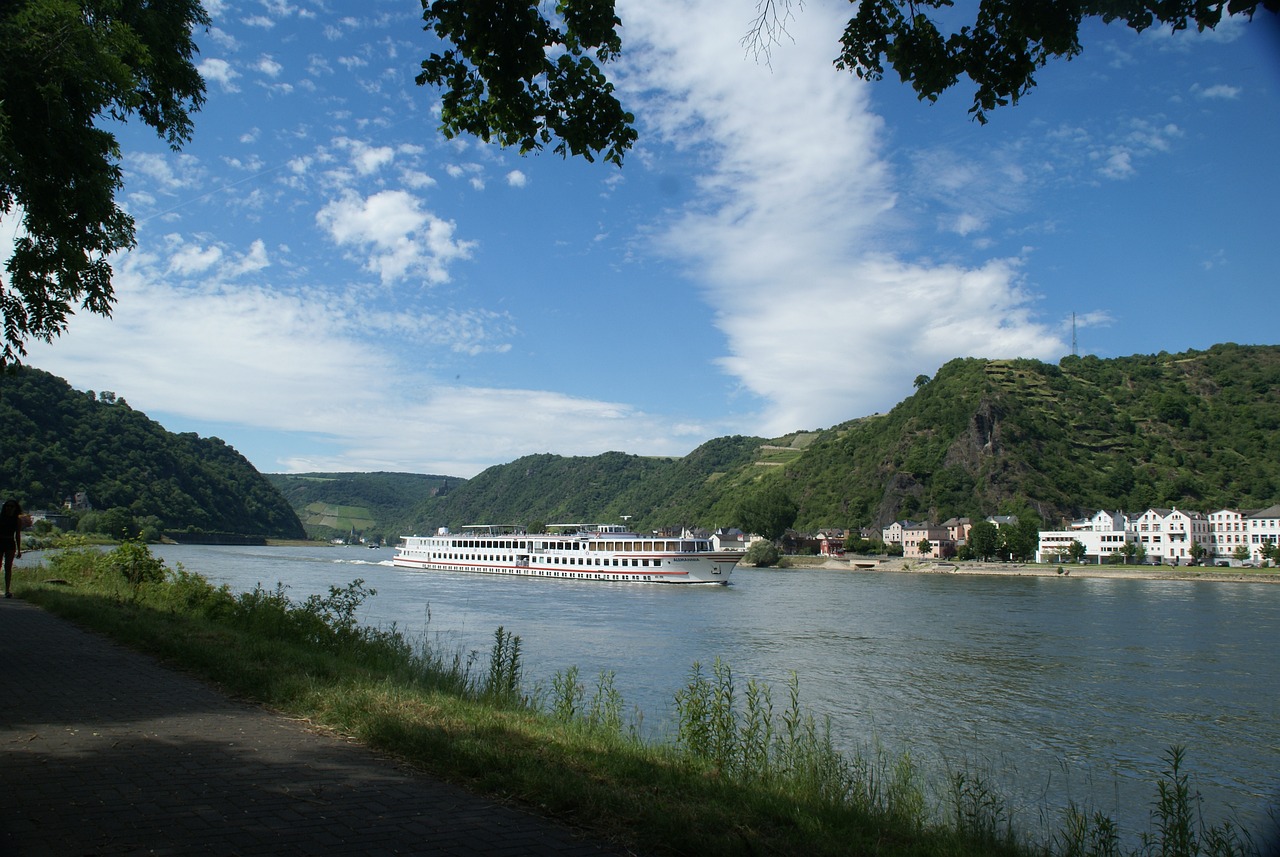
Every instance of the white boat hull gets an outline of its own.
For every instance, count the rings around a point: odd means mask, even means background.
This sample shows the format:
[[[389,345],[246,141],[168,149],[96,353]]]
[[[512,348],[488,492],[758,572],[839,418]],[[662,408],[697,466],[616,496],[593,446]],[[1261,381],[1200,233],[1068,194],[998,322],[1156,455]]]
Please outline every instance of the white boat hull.
[[[430,537],[405,536],[393,559],[394,566],[422,571],[458,572],[573,580],[667,584],[726,584],[743,553],[731,551],[712,551],[706,539],[642,537],[635,534],[614,532],[580,535],[537,535],[475,527],[486,532],[443,533]]]

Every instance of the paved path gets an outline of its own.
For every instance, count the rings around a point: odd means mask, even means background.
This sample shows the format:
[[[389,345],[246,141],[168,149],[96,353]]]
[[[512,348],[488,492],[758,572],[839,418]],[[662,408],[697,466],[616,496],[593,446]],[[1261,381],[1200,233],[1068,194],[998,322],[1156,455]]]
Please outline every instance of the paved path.
[[[301,723],[228,698],[204,683],[53,616],[17,598],[0,600],[0,855],[216,854],[221,855],[341,854],[508,855],[598,855],[610,852],[548,821],[490,801],[404,769],[361,746],[309,731]]]

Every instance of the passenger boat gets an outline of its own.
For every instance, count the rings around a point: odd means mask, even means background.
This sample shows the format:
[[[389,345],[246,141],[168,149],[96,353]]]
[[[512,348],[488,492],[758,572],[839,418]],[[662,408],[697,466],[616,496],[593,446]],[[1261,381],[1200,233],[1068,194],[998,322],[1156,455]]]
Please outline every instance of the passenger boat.
[[[716,551],[708,538],[641,535],[619,525],[550,525],[547,533],[531,534],[518,525],[474,525],[462,527],[458,534],[442,527],[434,536],[404,536],[392,560],[395,566],[426,571],[450,571],[581,580],[681,584],[727,584],[733,569],[744,554],[739,551]]]

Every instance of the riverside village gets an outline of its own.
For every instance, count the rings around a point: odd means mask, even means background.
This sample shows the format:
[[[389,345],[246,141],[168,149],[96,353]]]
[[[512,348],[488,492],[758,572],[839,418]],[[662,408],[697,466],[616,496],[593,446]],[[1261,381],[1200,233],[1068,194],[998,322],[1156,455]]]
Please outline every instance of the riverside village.
[[[1100,564],[1134,562],[1156,565],[1201,565],[1259,567],[1277,559],[1275,551],[1280,542],[1280,504],[1256,511],[1223,509],[1209,513],[1176,509],[1150,508],[1140,513],[1100,510],[1090,518],[1075,521],[1063,530],[1041,530],[1034,561],[1041,563],[1072,561]],[[953,518],[943,523],[896,521],[882,530],[881,537],[886,546],[899,546],[905,559],[945,559],[955,556],[969,538],[974,522],[968,518]],[[826,533],[818,535],[822,553],[836,553],[840,545]],[[998,528],[1017,524],[1012,516],[992,516],[984,519]]]

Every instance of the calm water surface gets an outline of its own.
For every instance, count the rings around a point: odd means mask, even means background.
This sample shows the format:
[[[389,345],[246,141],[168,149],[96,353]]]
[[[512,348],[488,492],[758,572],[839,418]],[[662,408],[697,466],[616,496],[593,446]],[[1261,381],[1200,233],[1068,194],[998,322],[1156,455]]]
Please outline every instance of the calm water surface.
[[[1220,820],[1230,806],[1250,828],[1262,829],[1280,786],[1280,658],[1276,651],[1280,614],[1280,584],[919,575],[825,570],[737,570],[729,587],[668,587],[403,571],[390,566],[391,549],[163,546],[155,554],[241,591],[283,583],[295,600],[361,579],[378,593],[363,606],[364,624],[398,627],[412,639],[425,638],[454,650],[487,653],[499,625],[523,639],[527,684],[549,686],[554,672],[576,665],[588,687],[601,670],[611,670],[627,703],[641,710],[648,735],[671,735],[671,700],[696,660],[708,667],[718,656],[731,664],[741,689],[751,677],[773,685],[775,711],[785,707],[787,678],[798,675],[803,703],[820,717],[829,715],[836,738],[853,752],[881,744],[895,754],[907,749],[938,778],[950,767],[989,772],[1011,798],[1019,826],[1033,830],[1070,800],[1110,813],[1127,828],[1145,831],[1155,794],[1153,779],[1170,745],[1184,744],[1194,785],[1204,794],[1208,821]]]

